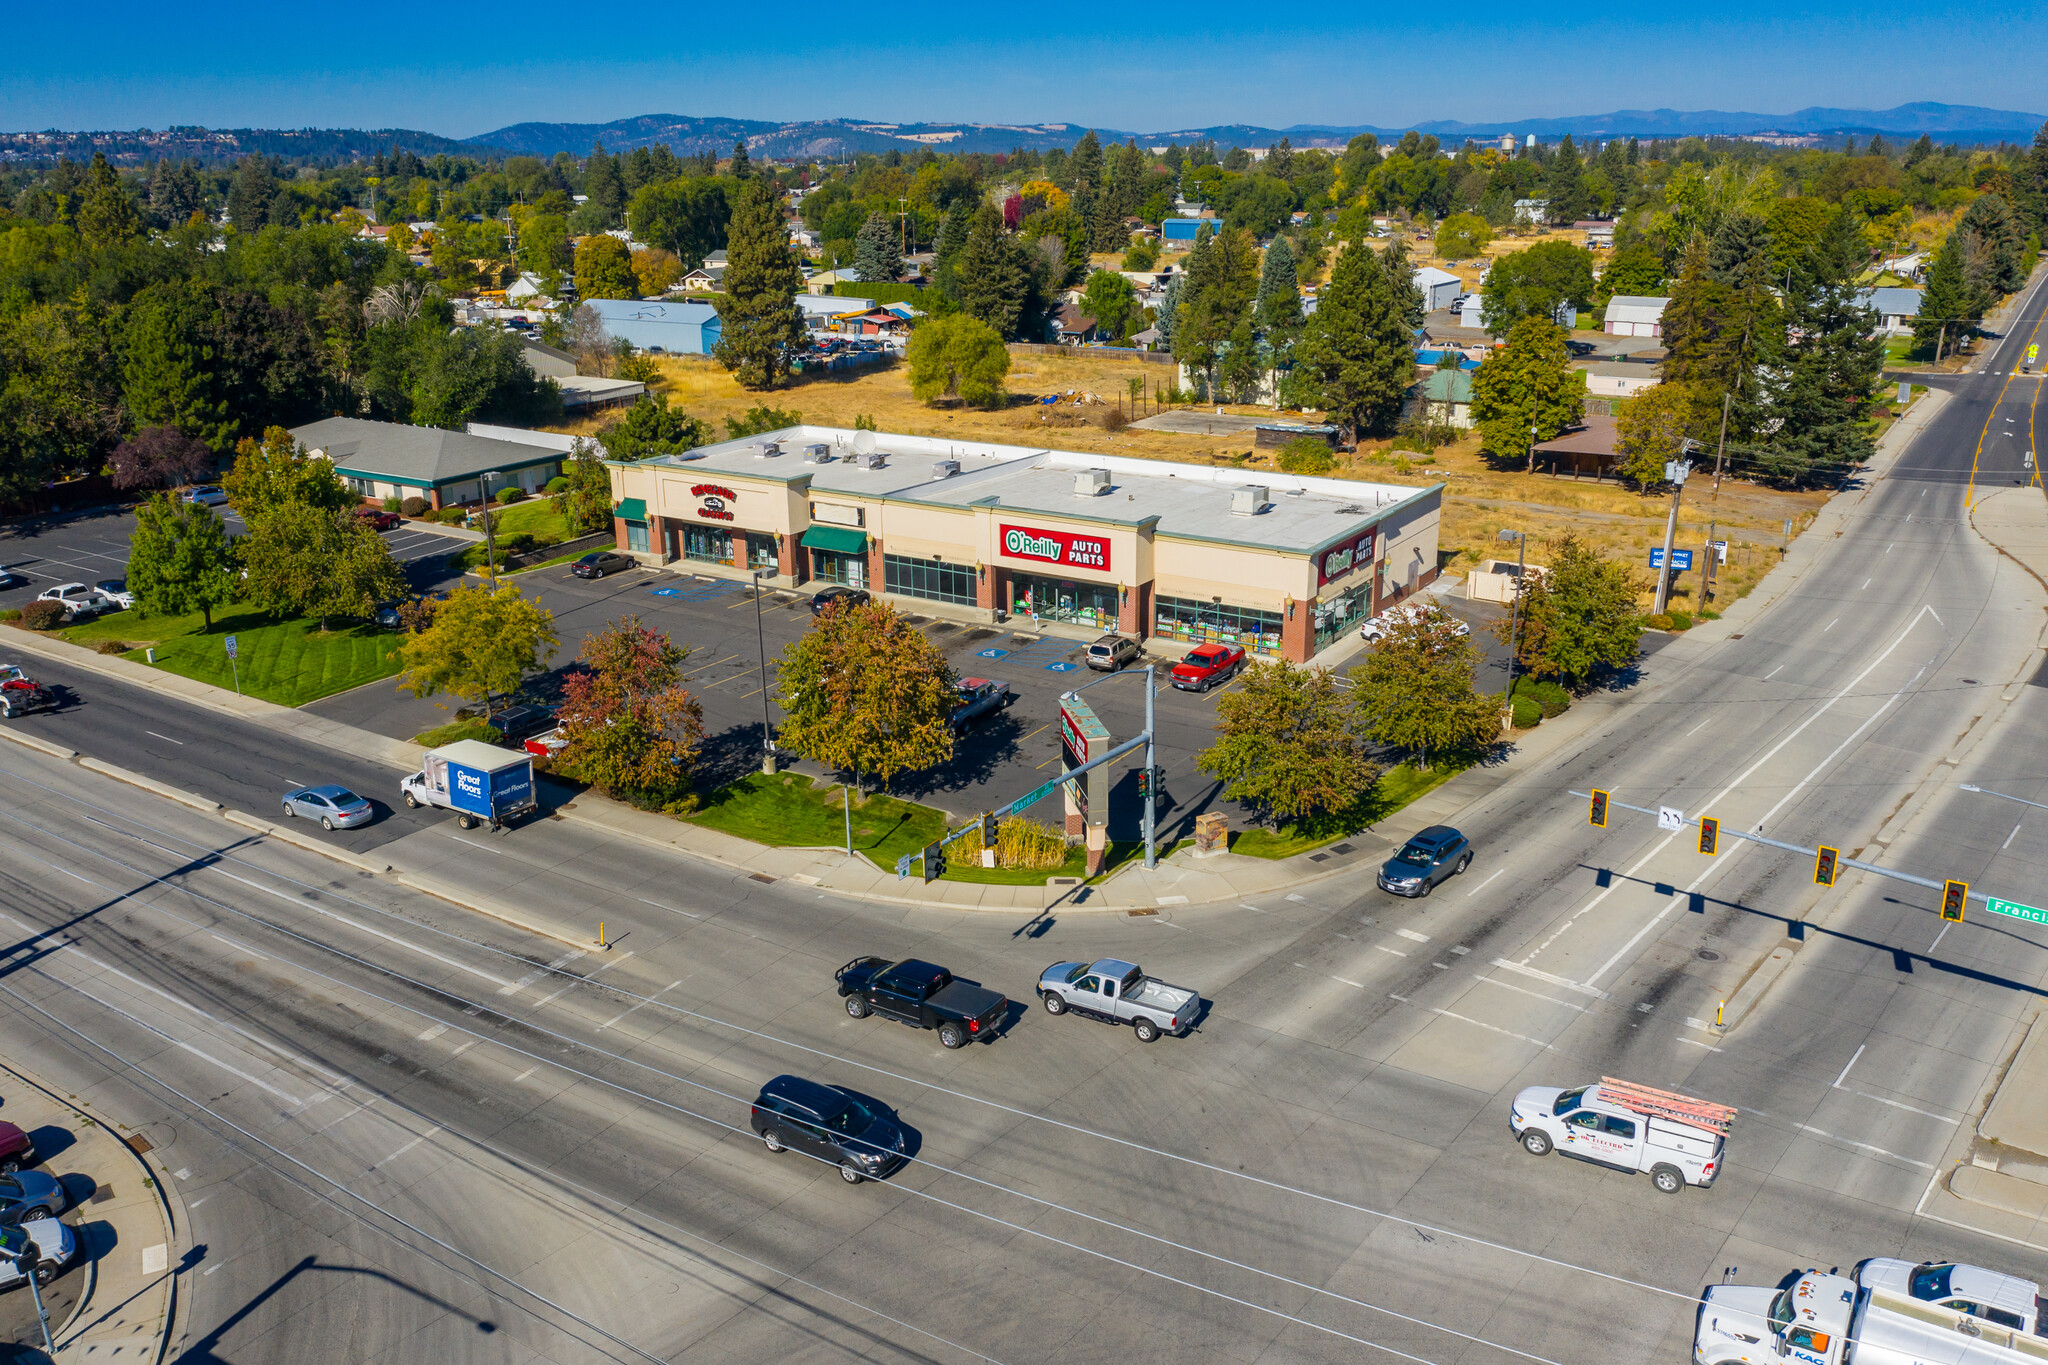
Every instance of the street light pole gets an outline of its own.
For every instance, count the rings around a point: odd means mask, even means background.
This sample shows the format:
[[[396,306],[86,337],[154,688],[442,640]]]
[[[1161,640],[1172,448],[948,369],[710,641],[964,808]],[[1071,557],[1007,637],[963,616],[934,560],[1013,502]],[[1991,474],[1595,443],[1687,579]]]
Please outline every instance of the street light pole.
[[[1661,615],[1666,609],[1672,572],[1672,559],[1676,526],[1684,482],[1692,466],[1687,458],[1696,443],[1687,438],[1681,443],[1680,459],[1666,464],[1666,476],[1674,485],[1673,500],[1668,514],[1652,614]]]
[[[483,510],[489,563],[492,582],[495,587],[497,574],[495,560],[495,550],[490,481],[500,475],[500,471],[485,471],[482,476],[483,502]]]
[[[1514,676],[1518,653],[1519,608],[1524,586],[1524,577],[1526,569],[1526,531],[1516,531],[1515,535],[1518,543],[1518,564],[1514,599],[1511,605],[1511,620],[1510,651],[1507,663],[1507,683],[1504,695],[1504,709],[1511,721],[1512,716]]]
[[[765,631],[761,609],[762,577],[768,570],[756,567],[752,573],[757,622],[757,643],[759,651],[761,688],[763,712],[763,747],[762,772],[772,776],[777,771],[777,753],[771,727],[765,657]],[[850,852],[850,805],[848,811],[849,832],[848,839]]]
[[[37,1277],[39,1249],[36,1243],[24,1233],[25,1245],[17,1255],[17,1265],[24,1275],[30,1287],[47,1354],[54,1359],[55,1349],[49,1326],[49,1317],[40,1295],[40,1287]]]

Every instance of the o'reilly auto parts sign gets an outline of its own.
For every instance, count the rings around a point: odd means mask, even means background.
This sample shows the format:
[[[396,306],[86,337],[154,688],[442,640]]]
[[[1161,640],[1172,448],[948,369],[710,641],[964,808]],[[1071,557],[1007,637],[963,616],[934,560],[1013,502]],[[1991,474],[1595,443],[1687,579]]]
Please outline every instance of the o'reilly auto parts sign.
[[[1001,525],[1002,554],[1010,557],[1038,561],[1049,565],[1106,572],[1111,568],[1110,547],[1105,539],[1090,535],[1009,525]]]

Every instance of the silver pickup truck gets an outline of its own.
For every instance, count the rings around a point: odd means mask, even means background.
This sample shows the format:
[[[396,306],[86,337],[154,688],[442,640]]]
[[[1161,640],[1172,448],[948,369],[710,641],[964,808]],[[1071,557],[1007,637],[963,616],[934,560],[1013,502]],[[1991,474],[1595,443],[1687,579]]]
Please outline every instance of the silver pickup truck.
[[[1179,1035],[1191,1028],[1202,1004],[1197,992],[1163,983],[1145,975],[1137,965],[1116,959],[1103,959],[1090,964],[1058,962],[1042,973],[1037,989],[1047,1013],[1058,1015],[1071,1011],[1116,1024],[1130,1024],[1139,1040],[1148,1043],[1163,1033]]]

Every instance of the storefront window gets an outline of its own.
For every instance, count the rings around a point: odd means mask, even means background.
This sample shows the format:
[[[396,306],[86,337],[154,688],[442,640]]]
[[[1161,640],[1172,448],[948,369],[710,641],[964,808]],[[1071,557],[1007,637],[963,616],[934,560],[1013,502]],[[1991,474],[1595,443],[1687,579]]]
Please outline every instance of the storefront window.
[[[1315,647],[1318,652],[1341,636],[1370,613],[1372,597],[1369,580],[1340,595],[1317,604],[1313,620]]]
[[[1282,616],[1278,613],[1214,602],[1160,596],[1157,600],[1154,635],[1191,643],[1214,642],[1241,645],[1249,653],[1278,657],[1282,647]]]
[[[858,588],[866,587],[867,557],[863,554],[843,553],[815,548],[810,551],[813,580]]]
[[[647,552],[649,548],[649,537],[647,522],[630,520],[625,523],[626,528],[627,550],[631,552]]]
[[[884,555],[885,589],[889,593],[972,607],[976,602],[976,570],[971,566],[946,564],[931,560],[895,555]]]
[[[1113,629],[1119,615],[1119,591],[1117,585],[1063,580],[1021,573],[1013,575],[1011,586],[1012,613],[1041,620]]]
[[[748,567],[754,569],[779,569],[779,553],[778,538],[771,534],[746,533]]]
[[[722,528],[697,525],[689,525],[684,531],[684,554],[687,559],[731,565],[734,560],[730,533]]]

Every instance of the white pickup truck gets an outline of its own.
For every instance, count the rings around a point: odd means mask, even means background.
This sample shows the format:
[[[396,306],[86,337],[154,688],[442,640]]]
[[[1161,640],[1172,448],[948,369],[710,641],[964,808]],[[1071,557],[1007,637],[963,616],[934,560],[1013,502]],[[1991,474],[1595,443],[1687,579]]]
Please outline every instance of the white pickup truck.
[[[1197,992],[1151,979],[1134,963],[1104,958],[1091,964],[1069,962],[1055,963],[1042,974],[1037,989],[1046,1012],[1057,1015],[1072,1011],[1114,1024],[1131,1024],[1139,1041],[1150,1043],[1162,1033],[1179,1035],[1191,1028],[1202,1006]]]
[[[1650,1173],[1657,1190],[1676,1194],[1688,1184],[1710,1188],[1721,1171],[1728,1129],[1737,1112],[1734,1108],[1605,1077],[1599,1084],[1567,1089],[1531,1086],[1518,1093],[1510,1108],[1510,1126],[1525,1149],[1538,1157],[1554,1151],[1629,1171]]]

